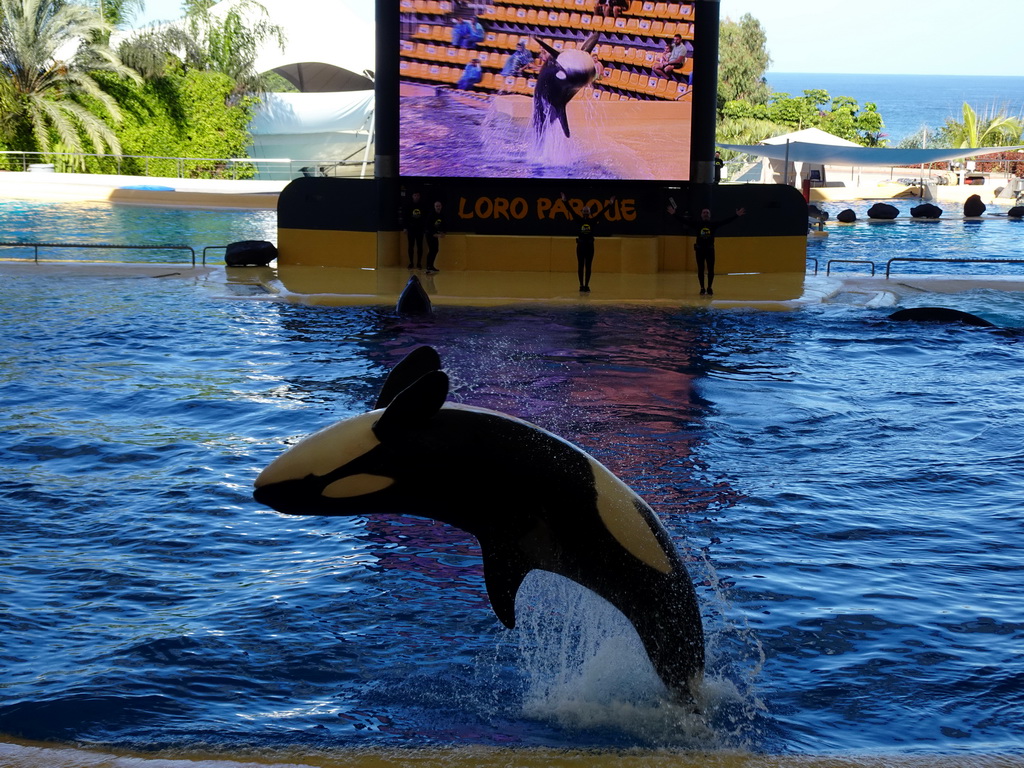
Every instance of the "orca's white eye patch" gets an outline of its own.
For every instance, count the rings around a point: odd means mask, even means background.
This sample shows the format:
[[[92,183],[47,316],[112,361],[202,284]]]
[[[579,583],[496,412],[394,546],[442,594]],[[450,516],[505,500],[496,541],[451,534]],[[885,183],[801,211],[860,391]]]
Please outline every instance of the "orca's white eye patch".
[[[394,483],[394,478],[384,476],[368,474],[358,474],[343,478],[330,484],[323,489],[322,496],[329,498],[349,498],[361,496],[385,489]]]
[[[311,474],[324,476],[365,454],[380,444],[372,429],[373,425],[381,415],[381,411],[371,411],[338,423],[304,439],[284,453],[267,466],[256,480],[256,487],[303,478]]]
[[[555,75],[557,79],[564,80],[567,78],[567,74],[564,71],[560,70]]]

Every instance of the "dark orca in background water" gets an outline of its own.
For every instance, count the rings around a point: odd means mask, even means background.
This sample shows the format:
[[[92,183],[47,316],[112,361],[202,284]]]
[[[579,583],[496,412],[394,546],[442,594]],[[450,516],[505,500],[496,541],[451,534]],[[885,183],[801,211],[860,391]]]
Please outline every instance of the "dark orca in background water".
[[[417,275],[412,275],[409,279],[398,300],[396,310],[399,314],[420,316],[433,314],[432,304]]]
[[[591,53],[599,38],[599,33],[595,32],[586,39],[580,48],[559,51],[543,41],[535,38],[548,55],[538,75],[534,93],[533,128],[539,136],[544,134],[549,123],[558,121],[566,137],[570,137],[566,111],[567,104],[579,90],[593,82],[597,75],[597,69]]]
[[[255,482],[254,499],[283,513],[306,515],[411,514],[442,521],[470,533],[479,540],[487,592],[495,614],[509,629],[515,626],[515,596],[526,575],[534,568],[560,574],[597,593],[621,611],[633,624],[656,671],[675,697],[687,702],[704,676],[704,636],[696,593],[680,555],[652,509],[599,462],[563,439],[527,422],[497,412],[446,402],[449,383],[434,349],[421,346],[391,370],[373,411],[344,420],[301,441],[266,467]]]
[[[958,323],[982,327],[995,327],[993,323],[975,315],[957,310],[943,307],[919,307],[900,310],[888,316],[890,320],[918,322]]]

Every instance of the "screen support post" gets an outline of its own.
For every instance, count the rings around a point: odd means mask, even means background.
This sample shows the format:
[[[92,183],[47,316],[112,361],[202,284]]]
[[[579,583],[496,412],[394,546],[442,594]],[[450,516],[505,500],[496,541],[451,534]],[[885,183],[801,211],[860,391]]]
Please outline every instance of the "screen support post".
[[[691,139],[691,179],[700,184],[714,184],[714,160],[716,136],[720,4],[719,0],[695,0],[695,24],[697,31],[694,42],[693,117]]]

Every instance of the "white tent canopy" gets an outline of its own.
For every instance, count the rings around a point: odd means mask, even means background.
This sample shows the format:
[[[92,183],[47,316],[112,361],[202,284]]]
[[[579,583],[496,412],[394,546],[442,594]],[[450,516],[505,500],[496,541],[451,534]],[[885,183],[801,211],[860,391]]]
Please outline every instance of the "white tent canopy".
[[[720,148],[744,153],[784,162],[788,159],[792,163],[808,163],[820,165],[872,166],[912,166],[1016,150],[1024,147],[993,147],[946,149],[906,149],[865,147],[815,128],[810,128],[765,140],[757,145],[718,144]]]
[[[272,93],[261,96],[262,104],[250,124],[250,131],[253,137],[252,157],[310,160],[322,159],[343,160],[361,152],[372,139],[374,102],[374,92],[370,90],[338,93]]]
[[[256,60],[256,71],[277,71],[303,92],[372,89],[372,73],[375,68],[375,26],[372,13],[375,4],[357,0],[259,0],[267,10],[271,22],[282,27],[285,35],[284,52],[270,41],[265,42]],[[222,5],[233,0],[223,0]]]
[[[364,159],[372,160],[374,99],[375,39],[374,4],[359,0],[259,0],[269,15],[262,18],[282,27],[285,39],[284,51],[272,40],[264,40],[254,66],[259,72],[274,71],[292,83],[301,93],[265,93],[249,128],[254,140],[249,155],[255,158],[288,158],[302,161]],[[224,0],[213,9],[228,8],[235,0]]]

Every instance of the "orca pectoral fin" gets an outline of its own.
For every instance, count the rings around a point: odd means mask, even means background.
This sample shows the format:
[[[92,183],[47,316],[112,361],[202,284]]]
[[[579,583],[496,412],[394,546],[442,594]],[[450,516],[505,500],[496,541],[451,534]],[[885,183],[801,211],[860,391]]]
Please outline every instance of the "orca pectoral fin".
[[[509,630],[515,628],[515,598],[526,575],[532,568],[526,564],[515,546],[506,544],[481,540],[482,555],[486,588],[493,609],[497,617]]]
[[[566,107],[564,106],[553,107],[557,115],[559,122],[566,137],[570,138],[570,131],[567,118]]]
[[[599,41],[600,36],[600,32],[593,32],[584,42],[580,48],[580,49],[589,53],[593,51]]]
[[[421,346],[410,353],[397,364],[388,375],[375,404],[375,409],[386,408],[399,393],[414,383],[427,373],[441,370],[441,363],[439,355],[436,350],[429,346]]]

